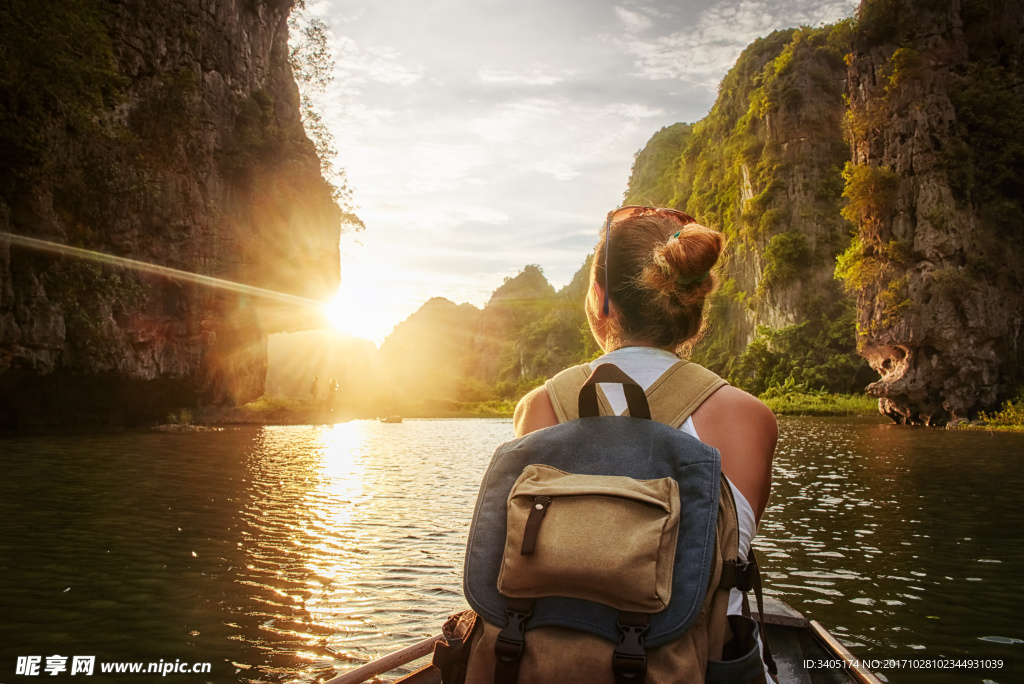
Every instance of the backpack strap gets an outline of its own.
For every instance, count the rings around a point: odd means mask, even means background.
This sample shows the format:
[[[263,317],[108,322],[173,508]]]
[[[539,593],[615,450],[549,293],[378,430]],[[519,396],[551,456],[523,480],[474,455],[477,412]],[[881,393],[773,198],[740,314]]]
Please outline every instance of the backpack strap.
[[[647,393],[653,419],[674,427],[680,427],[700,405],[716,391],[729,383],[711,371],[695,363],[687,361],[680,361],[671,367],[648,388]]]
[[[679,361],[663,373],[646,391],[653,420],[678,428],[708,397],[728,382],[698,364],[687,361]],[[591,374],[590,364],[582,364],[562,371],[544,384],[555,413],[560,423],[579,418],[578,406],[579,392]],[[602,390],[598,387],[598,402],[602,415],[613,415],[611,406]],[[629,415],[628,409],[623,415]]]
[[[579,419],[578,406],[579,393],[591,373],[590,364],[581,364],[562,371],[545,383],[545,388],[559,423]],[[610,405],[602,390],[598,386],[597,393],[599,406],[601,415],[608,415],[612,413]]]

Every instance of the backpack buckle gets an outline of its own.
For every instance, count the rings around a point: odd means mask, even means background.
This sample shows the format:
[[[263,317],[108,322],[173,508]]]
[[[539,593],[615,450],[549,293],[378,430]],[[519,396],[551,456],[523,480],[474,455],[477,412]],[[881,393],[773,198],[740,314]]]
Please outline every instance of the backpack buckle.
[[[736,579],[735,588],[744,593],[749,592],[753,586],[753,573],[756,566],[754,563],[746,562],[738,562],[736,568]]]
[[[612,668],[616,681],[637,679],[641,682],[646,673],[647,661],[647,656],[643,646],[643,637],[649,628],[647,614],[628,614],[622,613],[619,618],[618,627],[620,631],[619,643],[613,651]]]
[[[532,606],[527,610],[517,610],[512,607],[506,607],[506,624],[496,638],[495,647],[495,653],[498,658],[506,662],[515,661],[521,658],[524,650],[524,642],[525,624],[532,614]],[[515,606],[515,608],[523,608],[523,606]]]

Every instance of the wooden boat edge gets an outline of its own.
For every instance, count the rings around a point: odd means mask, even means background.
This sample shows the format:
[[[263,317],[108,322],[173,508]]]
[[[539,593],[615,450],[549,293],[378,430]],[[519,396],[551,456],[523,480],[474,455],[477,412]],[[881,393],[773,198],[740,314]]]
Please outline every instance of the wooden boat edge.
[[[822,649],[847,664],[844,670],[848,680],[860,684],[882,684],[881,680],[869,671],[861,667],[858,661],[841,642],[816,620],[810,620],[781,600],[765,596],[764,623],[778,628],[805,631],[812,636]],[[440,639],[440,634],[385,656],[330,680],[324,684],[358,684],[378,675],[383,674],[421,658],[432,652],[433,644]],[[394,684],[441,684],[440,671],[428,664],[394,681]],[[753,617],[758,618],[758,612],[753,610]]]

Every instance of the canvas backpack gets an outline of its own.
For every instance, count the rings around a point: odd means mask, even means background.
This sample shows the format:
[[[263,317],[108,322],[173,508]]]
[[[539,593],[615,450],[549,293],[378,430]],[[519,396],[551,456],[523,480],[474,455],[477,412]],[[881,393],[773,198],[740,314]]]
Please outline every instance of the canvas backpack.
[[[695,409],[726,382],[696,364],[679,361],[645,391],[616,366],[603,363],[592,373],[587,365],[566,369],[545,385],[560,424],[505,443],[496,450],[482,483],[469,535],[464,572],[464,593],[472,610],[451,616],[444,626],[445,639],[435,647],[434,661],[446,682],[633,684],[679,682],[765,682],[765,676],[752,619],[726,615],[730,588],[750,589],[759,580],[753,555],[740,559],[735,501],[721,471],[719,451],[677,429]],[[622,383],[629,415],[615,416],[598,383]]]

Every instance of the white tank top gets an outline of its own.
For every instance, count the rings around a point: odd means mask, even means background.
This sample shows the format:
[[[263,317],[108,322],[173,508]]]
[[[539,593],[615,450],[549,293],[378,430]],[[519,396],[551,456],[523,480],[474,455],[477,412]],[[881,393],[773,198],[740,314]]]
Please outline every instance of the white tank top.
[[[645,390],[679,359],[672,353],[661,349],[649,347],[625,347],[613,351],[598,358],[590,363],[592,372],[599,364],[612,363],[619,367]],[[730,488],[735,499],[739,531],[739,549],[741,557],[745,559],[750,549],[751,541],[757,530],[756,518],[752,507],[739,490],[729,481]],[[628,408],[621,385],[602,383],[602,388],[614,412],[619,415]],[[728,613],[733,614],[741,614],[742,594],[738,589],[731,590]],[[693,423],[692,418],[688,417],[679,429],[700,440]]]

